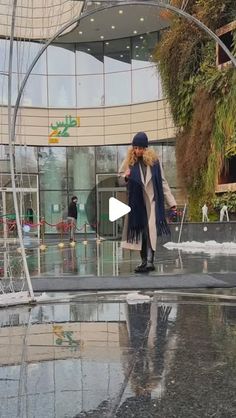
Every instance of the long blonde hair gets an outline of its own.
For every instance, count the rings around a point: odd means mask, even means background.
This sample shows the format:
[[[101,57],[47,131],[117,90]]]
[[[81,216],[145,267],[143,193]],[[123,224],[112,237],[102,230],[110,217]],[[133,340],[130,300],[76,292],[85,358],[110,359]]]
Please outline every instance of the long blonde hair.
[[[157,153],[155,152],[153,148],[148,148],[150,147],[146,148],[145,149],[143,155],[143,160],[145,164],[149,166],[153,166],[155,162],[159,160]],[[125,160],[125,167],[133,166],[138,160],[138,158],[135,154],[133,147],[130,147],[128,150],[127,156]]]

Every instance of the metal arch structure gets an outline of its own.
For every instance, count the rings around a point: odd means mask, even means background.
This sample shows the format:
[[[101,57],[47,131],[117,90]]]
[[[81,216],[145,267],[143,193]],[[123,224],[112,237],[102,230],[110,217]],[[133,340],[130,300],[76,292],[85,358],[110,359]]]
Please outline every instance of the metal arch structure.
[[[94,10],[86,11],[79,16],[70,20],[70,21],[61,27],[44,45],[39,51],[34,59],[25,75],[20,87],[14,107],[13,116],[11,110],[11,95],[12,73],[12,64],[13,44],[15,20],[15,15],[17,0],[13,0],[12,25],[11,32],[10,45],[8,81],[8,112],[9,134],[9,146],[11,151],[15,140],[16,120],[23,92],[28,79],[34,67],[41,56],[50,44],[51,44],[66,30],[72,26],[79,23],[80,21],[101,11],[113,8],[120,6],[135,5],[152,6],[171,11],[180,16],[194,23],[205,32],[214,40],[218,43],[228,56],[235,68],[236,68],[236,59],[218,36],[199,20],[183,10],[172,5],[164,3],[163,1],[155,0],[135,0],[119,1],[115,4],[106,5],[98,7]],[[29,273],[25,255],[24,245],[21,231],[21,227],[15,185],[14,167],[13,154],[10,160],[10,165],[13,190],[13,197],[15,206],[16,220],[21,248],[22,252],[24,269],[26,276],[29,288],[31,299],[34,299],[33,290],[31,285]]]

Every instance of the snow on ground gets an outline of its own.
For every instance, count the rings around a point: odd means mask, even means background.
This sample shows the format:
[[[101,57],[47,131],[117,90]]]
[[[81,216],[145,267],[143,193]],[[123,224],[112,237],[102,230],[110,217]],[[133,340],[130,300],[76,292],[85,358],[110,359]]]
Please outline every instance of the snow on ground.
[[[213,255],[220,254],[225,255],[236,254],[236,243],[234,242],[229,242],[219,243],[215,241],[210,241],[201,242],[193,241],[189,241],[177,243],[173,242],[168,242],[163,246],[166,248],[170,250],[178,249],[184,252],[191,253],[203,253],[201,252],[207,253]]]

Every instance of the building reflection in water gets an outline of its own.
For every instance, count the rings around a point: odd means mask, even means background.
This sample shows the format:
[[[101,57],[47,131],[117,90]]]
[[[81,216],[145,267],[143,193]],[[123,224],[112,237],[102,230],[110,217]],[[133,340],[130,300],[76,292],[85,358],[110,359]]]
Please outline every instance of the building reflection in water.
[[[101,299],[97,297],[69,303],[40,305],[30,309],[21,307],[8,309],[0,311],[0,386],[1,392],[0,417],[12,418],[29,416],[56,417],[115,417],[174,416],[189,417],[191,408],[201,404],[201,416],[206,416],[202,411],[208,411],[213,416],[220,406],[226,410],[234,407],[232,403],[236,370],[235,353],[236,341],[235,337],[236,311],[235,307],[209,303],[204,298],[201,304],[177,300],[174,294],[170,299],[155,294],[150,302],[135,299],[131,302],[126,296]],[[219,387],[219,378],[222,383]]]
[[[166,362],[165,353],[168,348],[168,340],[172,334],[170,323],[174,322],[175,314],[170,321],[172,306],[161,306],[157,303],[128,305],[124,302],[120,303],[105,303],[79,303],[37,306],[30,310],[26,308],[17,308],[0,312],[1,327],[0,340],[1,346],[0,350],[1,372],[0,386],[4,385],[1,397],[0,415],[14,418],[20,416],[33,416],[33,410],[38,412],[38,416],[53,417],[76,416],[82,412],[96,409],[105,400],[111,409],[120,392],[120,387],[127,381],[127,393],[137,396],[156,396],[155,391],[160,387]],[[10,403],[9,416],[5,413]],[[131,372],[127,379],[127,369]]]
[[[54,276],[72,275],[85,276],[122,276],[133,275],[134,269],[138,261],[138,252],[125,251],[121,249],[121,245],[120,241],[104,241],[88,240],[86,244],[83,242],[78,242],[75,247],[71,247],[66,243],[64,249],[59,249],[57,245],[48,245],[46,251],[41,251],[37,248],[30,247],[26,249],[27,260],[31,276],[43,275]],[[179,250],[168,250],[160,245],[156,254],[155,266],[157,271],[151,273],[152,276],[158,274],[208,273],[221,272],[235,272],[236,266],[236,258],[231,254],[212,255],[204,253],[186,253]],[[9,257],[9,252],[3,251],[0,254],[0,277],[7,276],[7,272],[11,267],[8,262]],[[20,257],[15,248],[11,248],[11,258],[14,262],[14,270],[20,276]],[[12,257],[12,251],[15,251],[15,257]],[[17,260],[19,260],[19,264],[17,267]]]

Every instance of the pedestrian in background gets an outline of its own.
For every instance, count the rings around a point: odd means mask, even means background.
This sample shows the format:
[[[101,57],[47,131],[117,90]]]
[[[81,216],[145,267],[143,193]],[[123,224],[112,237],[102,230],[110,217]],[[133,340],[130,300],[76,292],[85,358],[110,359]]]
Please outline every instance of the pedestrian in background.
[[[67,217],[70,234],[70,240],[71,242],[76,241],[75,238],[75,233],[77,222],[77,214],[78,216],[77,205],[78,200],[77,196],[73,196],[71,199],[71,201],[68,208],[68,217]]]

